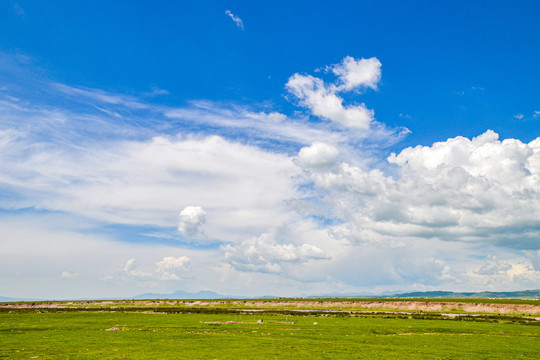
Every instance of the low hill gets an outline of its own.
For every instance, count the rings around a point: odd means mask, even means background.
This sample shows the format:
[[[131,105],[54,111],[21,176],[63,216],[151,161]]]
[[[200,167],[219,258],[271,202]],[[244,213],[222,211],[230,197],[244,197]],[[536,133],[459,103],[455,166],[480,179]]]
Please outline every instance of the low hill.
[[[390,297],[405,298],[479,298],[477,299],[486,298],[509,299],[509,298],[518,299],[540,299],[540,290],[522,290],[524,291],[504,292],[491,292],[487,291],[483,292],[463,292],[441,291],[413,292],[390,295]]]

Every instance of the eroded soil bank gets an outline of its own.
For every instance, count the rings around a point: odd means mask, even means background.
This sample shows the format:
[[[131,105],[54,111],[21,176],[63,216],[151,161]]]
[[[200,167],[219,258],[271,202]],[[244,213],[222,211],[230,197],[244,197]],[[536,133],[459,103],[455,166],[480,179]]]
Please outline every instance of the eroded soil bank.
[[[0,303],[0,308],[56,308],[73,307],[77,308],[100,307],[108,307],[112,308],[136,306],[166,306],[246,308],[257,309],[320,309],[353,310],[392,311],[398,312],[407,311],[441,312],[460,313],[492,313],[524,315],[540,315],[540,305],[528,304],[496,303],[490,303],[483,300],[476,303],[471,302],[439,301],[357,301],[293,300],[289,301],[285,300],[266,300],[262,301],[256,300],[127,300],[125,301],[68,301],[5,303]]]

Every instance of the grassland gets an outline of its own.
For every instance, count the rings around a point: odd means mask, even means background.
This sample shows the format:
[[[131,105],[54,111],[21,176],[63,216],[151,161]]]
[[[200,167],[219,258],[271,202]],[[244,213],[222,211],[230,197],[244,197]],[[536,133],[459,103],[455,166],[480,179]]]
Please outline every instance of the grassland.
[[[317,309],[285,309],[273,306],[260,306],[255,312],[252,306],[240,307],[231,305],[233,301],[218,301],[210,305],[205,303],[163,301],[155,302],[86,302],[38,303],[0,308],[0,359],[390,359],[540,359],[540,320],[518,313],[498,314],[473,313],[455,317],[433,312],[404,311],[394,312],[358,312]],[[319,307],[324,308],[326,300],[316,300],[322,302]]]

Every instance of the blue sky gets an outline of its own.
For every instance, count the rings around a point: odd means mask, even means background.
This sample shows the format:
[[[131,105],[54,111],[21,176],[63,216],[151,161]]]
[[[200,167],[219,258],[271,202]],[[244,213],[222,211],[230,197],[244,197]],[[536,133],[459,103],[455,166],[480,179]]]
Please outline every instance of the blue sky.
[[[450,2],[342,1],[332,4],[314,1],[255,3],[245,1],[163,2],[92,1],[4,1],[0,6],[0,231],[0,283],[4,296],[60,298],[127,296],[149,291],[158,292],[211,290],[230,295],[294,295],[335,292],[372,292],[418,290],[513,290],[538,287],[540,280],[540,159],[539,48],[538,3],[533,1]]]

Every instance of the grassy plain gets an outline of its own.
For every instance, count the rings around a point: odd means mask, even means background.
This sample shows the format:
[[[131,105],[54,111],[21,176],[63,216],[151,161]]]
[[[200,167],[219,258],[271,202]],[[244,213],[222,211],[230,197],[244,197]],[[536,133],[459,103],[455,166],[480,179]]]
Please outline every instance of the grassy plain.
[[[339,314],[313,311],[309,313],[281,312],[274,309],[267,312],[249,312],[231,311],[226,303],[221,306],[190,308],[165,306],[145,308],[129,302],[130,307],[113,308],[120,304],[108,302],[108,306],[46,309],[41,308],[11,309],[3,308],[0,312],[0,359],[399,359],[540,359],[540,321],[512,315],[492,315],[450,318],[433,314],[351,314],[347,312]],[[121,331],[106,331],[116,326]]]

